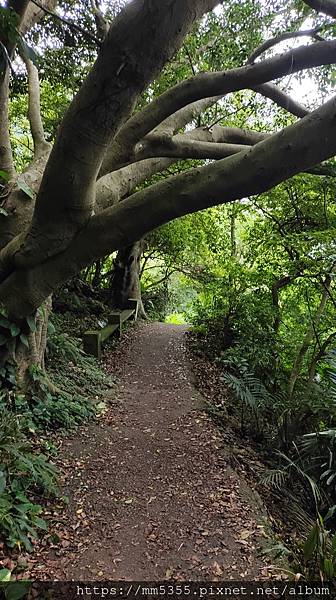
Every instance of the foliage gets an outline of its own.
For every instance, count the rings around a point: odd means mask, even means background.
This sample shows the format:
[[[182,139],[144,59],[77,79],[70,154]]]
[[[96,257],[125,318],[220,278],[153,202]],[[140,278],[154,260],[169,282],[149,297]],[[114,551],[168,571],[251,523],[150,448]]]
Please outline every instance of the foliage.
[[[3,408],[0,417],[0,531],[9,546],[32,551],[32,540],[36,538],[38,530],[47,530],[47,524],[40,516],[42,509],[41,505],[36,501],[42,495],[46,493],[53,494],[57,493],[56,482],[57,470],[52,463],[48,462],[47,457],[40,453],[36,453],[28,442],[18,417]]]
[[[93,358],[86,355],[81,349],[79,340],[63,332],[65,319],[61,316],[55,316],[53,320],[55,325],[49,323],[48,364],[48,376],[39,368],[33,365],[29,369],[30,386],[24,394],[16,389],[16,368],[14,363],[4,362],[1,368],[2,386],[0,393],[0,532],[8,546],[31,551],[33,542],[39,531],[45,531],[48,525],[41,517],[44,495],[57,493],[56,481],[57,470],[39,448],[43,445],[49,454],[52,450],[52,442],[48,440],[33,444],[29,441],[33,434],[39,436],[56,428],[69,429],[94,416],[101,406],[100,398],[113,384],[100,369]],[[3,338],[7,344],[23,335],[20,327],[15,327],[4,313],[1,320]],[[25,326],[33,332],[35,325],[35,320],[28,318]]]
[[[0,569],[0,591],[5,600],[20,600],[20,598],[25,598],[32,584],[28,581],[12,581],[11,575],[11,571],[8,569]]]
[[[334,236],[335,214],[333,198],[334,183],[326,180],[320,181],[308,176],[300,176],[264,195],[262,199],[257,198],[242,202],[224,218],[223,227],[226,237],[222,252],[217,252],[211,267],[211,276],[203,283],[194,306],[193,322],[197,326],[206,324],[210,337],[217,342],[215,351],[217,355],[224,351],[226,359],[238,363],[244,358],[252,371],[270,388],[285,393],[297,359],[294,390],[300,396],[300,382],[310,389],[318,376],[324,378],[320,367],[324,356],[332,345],[335,333],[334,322],[334,307],[332,299],[334,280],[332,272],[335,258]],[[325,292],[325,283],[330,276],[331,283],[322,317],[318,315],[318,308]]]
[[[242,402],[242,427],[244,424],[243,420],[244,416],[244,408],[245,406],[250,409],[258,424],[260,419],[258,419],[260,411],[270,405],[273,400],[273,398],[261,381],[246,369],[241,371],[241,372],[239,377],[229,372],[223,374],[221,378],[222,381],[231,388],[235,395]]]
[[[89,417],[93,412],[95,403],[102,397],[107,394],[111,394],[111,389],[115,383],[113,376],[107,376],[98,365],[96,359],[85,354],[81,347],[81,341],[75,337],[63,332],[65,323],[67,323],[67,316],[63,317],[54,315],[53,320],[55,327],[55,331],[49,337],[48,344],[47,365],[49,374],[53,382],[62,389],[66,390],[67,394],[64,401],[69,403],[68,395],[72,395],[75,401],[82,406],[86,413],[84,418]]]
[[[318,485],[314,479],[308,473],[310,463],[302,461],[302,456],[296,448],[297,454],[296,461],[281,453],[278,454],[284,464],[284,468],[270,470],[262,479],[262,483],[267,486],[271,486],[280,490],[291,483],[297,485],[297,478],[303,483],[308,485],[308,489],[313,499],[315,518],[314,523],[306,536],[299,549],[299,553],[293,553],[294,563],[294,567],[297,571],[304,575],[307,580],[313,580],[317,573],[322,581],[332,581],[336,574],[336,535],[335,528],[332,524],[336,509],[336,505],[332,505],[329,509],[324,511],[325,515],[321,514],[322,495]]]
[[[310,470],[314,475],[328,491],[330,495],[336,498],[336,429],[324,430],[314,433],[305,434],[300,440],[299,445],[302,458],[306,463],[310,465]]]
[[[335,335],[334,266],[336,257],[334,239],[335,221],[334,180],[301,175],[258,198],[251,198],[236,204],[235,210],[222,208],[221,235],[214,231],[216,242],[205,251],[207,276],[196,281],[197,296],[187,316],[193,322],[194,332],[204,353],[217,364],[224,390],[228,386],[239,403],[229,402],[230,413],[240,419],[244,434],[251,435],[261,442],[268,455],[276,448],[280,451],[261,481],[280,492],[288,487],[314,518],[314,527],[307,537],[295,561],[298,570],[309,579],[320,573],[325,580],[335,575],[335,518],[327,514],[336,501],[335,431],[336,419],[335,388]],[[216,418],[225,415],[219,403]]]
[[[174,313],[167,315],[164,322],[176,325],[185,325],[185,320],[183,314],[179,313]]]
[[[326,523],[330,517],[332,511],[330,511],[330,516],[328,515],[323,519],[319,514],[313,527],[303,546],[304,564],[304,571],[308,580],[314,578],[317,569],[322,580],[331,581],[336,577],[336,534],[332,534],[326,527]]]

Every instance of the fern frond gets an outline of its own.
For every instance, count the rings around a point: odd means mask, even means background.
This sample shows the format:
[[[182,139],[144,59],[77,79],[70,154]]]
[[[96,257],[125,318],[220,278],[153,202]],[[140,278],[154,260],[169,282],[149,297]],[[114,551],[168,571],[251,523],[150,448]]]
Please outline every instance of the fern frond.
[[[265,473],[260,479],[262,484],[267,487],[271,487],[275,488],[279,490],[285,485],[288,474],[285,470],[277,469],[272,469]]]
[[[267,404],[272,404],[277,400],[267,389],[261,380],[256,377],[252,372],[245,371],[238,377],[230,373],[224,373],[221,378],[222,381],[226,383],[235,394],[237,398],[251,408],[252,410],[257,411],[263,406]]]
[[[306,471],[305,471],[296,463],[285,454],[281,452],[276,452],[282,459],[286,461],[289,467],[296,471],[298,475],[302,477],[302,479],[306,481],[309,485],[313,496],[317,511],[318,511],[318,507],[321,499],[321,493],[319,488],[316,482],[310,477]]]

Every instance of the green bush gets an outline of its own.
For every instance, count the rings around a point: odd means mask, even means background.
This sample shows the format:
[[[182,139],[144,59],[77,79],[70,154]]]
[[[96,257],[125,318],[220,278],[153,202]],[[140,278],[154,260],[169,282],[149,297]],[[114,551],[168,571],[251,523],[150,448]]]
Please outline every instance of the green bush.
[[[81,348],[81,340],[68,334],[63,332],[64,323],[59,316],[55,321],[55,330],[50,335],[48,340],[47,369],[50,378],[61,390],[65,390],[67,395],[73,395],[73,411],[76,420],[83,413],[83,420],[92,415],[92,399],[99,400],[101,397],[111,393],[111,389],[114,385],[115,381],[112,376],[108,375],[101,369],[99,364],[95,358],[86,354]]]
[[[36,432],[45,432],[59,428],[68,430],[93,417],[101,407],[102,403],[100,398],[113,385],[113,381],[103,373],[95,359],[86,355],[80,348],[81,341],[63,332],[64,324],[61,317],[55,317],[55,326],[49,324],[49,334],[47,360],[47,373],[34,365],[29,368],[30,381],[26,393],[18,392],[15,385],[15,366],[5,362],[0,369],[0,384],[3,383],[0,395],[0,535],[9,547],[31,551],[33,541],[38,535],[39,530],[43,531],[47,530],[47,524],[41,517],[44,496],[57,494],[56,482],[58,471],[45,454],[40,451],[42,446],[49,456],[53,448],[51,441],[38,440],[38,443],[29,441]]]
[[[40,516],[43,507],[35,500],[45,494],[55,494],[57,490],[56,484],[57,470],[55,466],[48,461],[46,456],[40,453],[35,453],[24,435],[18,417],[6,410],[2,410],[0,417],[0,532],[10,547],[24,548],[28,551],[32,550],[31,540],[37,537],[38,529],[47,530],[47,524]]]

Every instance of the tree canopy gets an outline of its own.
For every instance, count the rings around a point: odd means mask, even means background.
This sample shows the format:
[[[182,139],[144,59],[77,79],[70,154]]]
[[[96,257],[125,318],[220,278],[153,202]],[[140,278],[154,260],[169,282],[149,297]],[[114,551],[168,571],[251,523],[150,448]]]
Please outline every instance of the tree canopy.
[[[138,240],[157,227],[180,216],[212,206],[260,194],[300,172],[318,169],[320,173],[332,173],[333,164],[321,164],[335,155],[335,99],[307,108],[296,101],[281,84],[281,79],[313,69],[321,89],[333,80],[335,47],[332,2],[267,3],[249,1],[229,3],[212,0],[109,3],[105,15],[98,4],[42,2],[9,2],[1,10],[2,52],[0,162],[4,188],[0,226],[0,298],[12,315],[25,316],[37,309],[55,288],[93,261]],[[9,133],[9,122],[19,101],[27,109],[33,153],[30,159],[20,151],[13,158],[14,139]],[[23,99],[25,75],[14,56],[19,52],[28,78],[28,102]],[[240,112],[244,104],[254,107],[232,126],[232,109]],[[287,39],[292,47],[276,52]],[[22,136],[23,116],[20,109],[20,121],[18,137]],[[276,118],[269,100],[280,109]],[[312,40],[301,45],[302,35]],[[10,83],[12,69],[19,72]],[[45,98],[52,89],[52,103]],[[9,112],[9,95],[13,98]]]

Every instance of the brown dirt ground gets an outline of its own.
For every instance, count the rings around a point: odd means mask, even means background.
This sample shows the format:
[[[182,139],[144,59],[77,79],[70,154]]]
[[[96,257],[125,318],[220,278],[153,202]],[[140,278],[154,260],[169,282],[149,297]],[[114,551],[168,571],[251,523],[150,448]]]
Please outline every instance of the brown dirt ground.
[[[185,327],[150,322],[127,330],[118,349],[105,355],[106,371],[117,373],[120,382],[117,401],[111,399],[109,410],[98,421],[78,430],[74,436],[65,440],[61,446],[60,463],[65,471],[64,490],[70,500],[66,511],[59,510],[53,529],[59,533],[60,543],[43,548],[37,552],[32,573],[37,579],[110,580],[244,580],[263,579],[267,573],[267,566],[259,554],[264,542],[265,511],[247,481],[231,467],[219,432],[203,409],[203,400],[196,388],[185,343]]]

